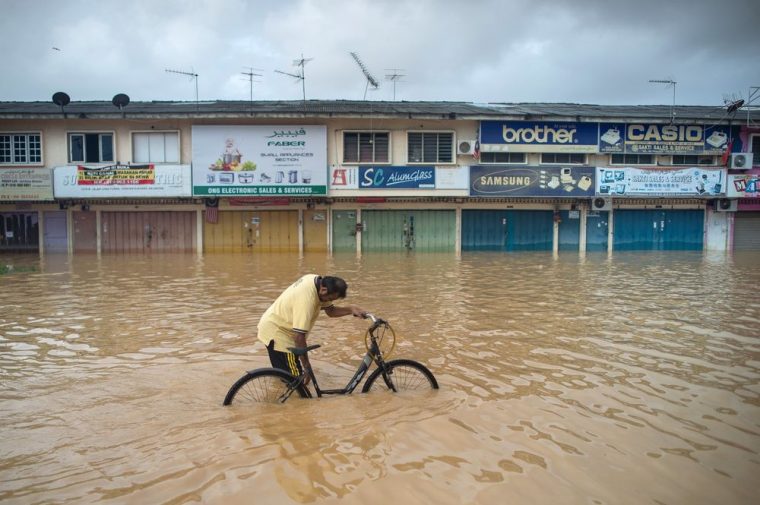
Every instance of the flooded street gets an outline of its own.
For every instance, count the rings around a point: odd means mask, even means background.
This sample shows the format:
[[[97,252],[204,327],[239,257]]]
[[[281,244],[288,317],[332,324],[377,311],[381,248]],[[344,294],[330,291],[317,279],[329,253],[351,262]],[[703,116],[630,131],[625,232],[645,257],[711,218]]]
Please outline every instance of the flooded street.
[[[753,504],[760,490],[760,310],[758,254],[661,253],[563,254],[556,258],[549,253],[499,254],[495,253],[340,256],[155,255],[151,256],[2,256],[16,270],[0,276],[0,427],[0,502],[11,504],[62,503],[371,503]],[[380,392],[250,407],[221,407],[227,388],[248,369],[269,365],[265,349],[255,339],[256,323],[268,304],[298,276],[310,272],[343,276],[349,284],[347,300],[391,321],[399,339],[393,358],[411,358],[428,365],[442,389],[407,397]],[[323,344],[311,357],[322,388],[344,387],[363,355],[366,320],[321,316],[308,342]]]

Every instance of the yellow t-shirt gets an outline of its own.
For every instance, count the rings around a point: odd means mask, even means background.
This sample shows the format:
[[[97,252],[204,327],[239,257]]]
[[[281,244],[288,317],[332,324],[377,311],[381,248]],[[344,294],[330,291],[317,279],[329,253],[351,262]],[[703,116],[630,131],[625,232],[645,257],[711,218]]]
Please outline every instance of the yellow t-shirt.
[[[273,339],[275,343],[274,349],[283,352],[289,352],[288,347],[295,347],[294,329],[308,332],[312,329],[321,309],[326,309],[333,305],[333,302],[320,302],[315,281],[318,276],[313,274],[307,274],[296,281],[284,291],[264,313],[258,325],[258,339],[266,345]]]

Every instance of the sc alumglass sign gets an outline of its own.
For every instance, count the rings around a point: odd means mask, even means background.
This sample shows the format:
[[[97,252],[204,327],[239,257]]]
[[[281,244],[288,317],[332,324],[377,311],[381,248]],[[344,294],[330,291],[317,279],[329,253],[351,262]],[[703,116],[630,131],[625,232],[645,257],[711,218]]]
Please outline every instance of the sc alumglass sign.
[[[595,167],[556,167],[540,166],[518,167],[496,166],[470,166],[470,196],[495,197],[513,196],[556,197],[593,197],[595,186]]]
[[[359,189],[435,189],[435,166],[416,166],[412,167],[402,166],[376,166],[374,167],[359,167]]]
[[[480,146],[482,152],[550,152],[593,153],[598,151],[598,123],[558,122],[516,121],[482,121],[480,125]]]
[[[327,186],[326,142],[326,127],[321,125],[225,126],[192,126],[193,174],[193,196],[254,196],[259,195],[274,196],[325,195]]]
[[[653,154],[718,155],[724,152],[732,135],[728,126],[709,126],[698,124],[660,124],[638,123],[600,123],[599,136],[599,152],[607,153]]]

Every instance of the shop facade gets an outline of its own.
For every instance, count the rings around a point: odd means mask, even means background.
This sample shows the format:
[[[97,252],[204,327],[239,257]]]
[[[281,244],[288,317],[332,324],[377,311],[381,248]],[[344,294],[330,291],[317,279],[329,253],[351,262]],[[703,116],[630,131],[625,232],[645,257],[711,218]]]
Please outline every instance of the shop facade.
[[[567,121],[541,120],[541,114],[502,106],[438,103],[424,105],[355,103],[348,112],[338,102],[322,102],[307,116],[293,103],[293,111],[273,113],[264,102],[253,120],[246,108],[227,104],[224,112],[189,108],[180,113],[148,103],[133,113],[151,124],[132,131],[126,119],[99,102],[78,104],[92,120],[61,118],[55,107],[40,117],[38,111],[25,113],[25,103],[0,105],[0,138],[27,139],[29,156],[0,155],[0,251],[83,254],[167,252],[268,254],[281,252],[369,254],[400,251],[465,253],[477,251],[546,251],[564,253],[645,250],[708,250],[757,249],[760,224],[756,169],[733,165],[736,153],[754,154],[760,130],[716,120],[706,108],[687,108],[679,124],[671,123],[668,108],[652,108],[651,118],[619,121],[626,109],[608,112],[616,121],[605,121],[600,108],[567,114]],[[560,111],[547,106],[544,115],[556,117]]]

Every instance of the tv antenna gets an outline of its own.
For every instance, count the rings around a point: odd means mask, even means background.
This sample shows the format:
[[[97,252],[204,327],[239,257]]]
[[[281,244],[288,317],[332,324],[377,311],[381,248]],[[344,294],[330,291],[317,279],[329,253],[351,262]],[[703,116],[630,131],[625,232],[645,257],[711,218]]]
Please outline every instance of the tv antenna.
[[[250,84],[250,97],[251,115],[253,110],[253,90],[254,76],[259,77],[263,74],[255,73],[254,70],[259,71],[263,71],[260,69],[255,69],[252,67],[246,67],[248,70],[248,72],[242,72],[242,75],[247,76]]]
[[[376,90],[380,86],[376,79],[372,76],[356,52],[350,52],[350,54],[353,58],[361,70],[365,77],[367,81],[365,86],[364,97],[363,99],[366,100],[367,91],[370,85]]]
[[[672,86],[673,90],[673,98],[670,115],[671,117],[671,124],[675,118],[675,114],[674,110],[676,93],[676,86],[677,82],[671,79],[661,79],[659,80],[653,79],[648,81],[651,83],[667,84],[666,88]]]
[[[750,120],[750,110],[756,110],[757,107],[756,103],[760,100],[760,86],[750,86],[748,92],[748,98],[746,102],[747,120],[747,126],[749,127],[751,123],[755,122]]]
[[[190,77],[190,79],[195,81],[196,106],[196,110],[199,108],[198,89],[198,74],[193,72],[187,72],[178,70],[168,69],[164,69],[168,73],[173,73]]]
[[[300,74],[295,74],[278,70],[275,70],[275,72],[295,78],[302,82],[303,100],[305,105],[306,98],[305,87],[305,65],[313,58],[304,58],[302,53],[301,59],[293,60],[293,66],[300,67]]]
[[[393,100],[396,101],[396,83],[401,80],[401,78],[405,76],[405,74],[398,73],[403,71],[403,69],[385,69],[391,73],[385,75],[385,79],[393,82]]]

